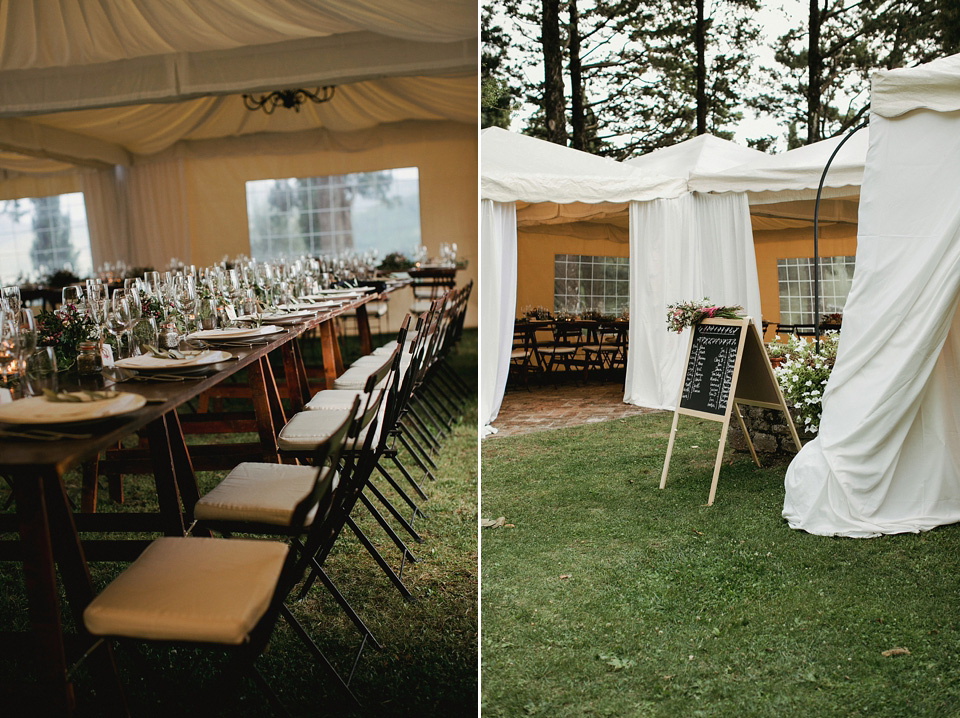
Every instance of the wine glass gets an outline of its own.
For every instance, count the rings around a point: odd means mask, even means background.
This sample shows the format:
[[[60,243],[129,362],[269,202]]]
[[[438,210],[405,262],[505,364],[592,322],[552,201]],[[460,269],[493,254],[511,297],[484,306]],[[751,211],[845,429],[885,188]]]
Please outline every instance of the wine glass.
[[[83,296],[83,291],[81,287],[74,285],[69,285],[62,288],[62,303],[64,307],[71,305],[75,306],[79,305]]]
[[[178,275],[174,281],[174,297],[177,308],[184,317],[186,328],[188,333],[193,330],[194,313],[196,305],[196,285],[194,277],[190,275]]]
[[[16,314],[22,307],[20,291],[19,286],[13,285],[3,287],[0,290],[0,294],[6,301],[10,312]]]
[[[11,313],[4,312],[0,324],[0,383],[7,385],[15,378],[19,378],[19,332],[17,324]]]

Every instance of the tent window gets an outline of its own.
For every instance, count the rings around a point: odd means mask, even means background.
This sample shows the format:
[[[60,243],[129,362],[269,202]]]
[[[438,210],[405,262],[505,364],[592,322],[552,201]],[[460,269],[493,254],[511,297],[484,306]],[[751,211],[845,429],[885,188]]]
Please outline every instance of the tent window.
[[[629,258],[621,257],[556,254],[555,262],[554,307],[556,311],[564,311],[578,314],[588,310],[595,310],[605,314],[616,315],[629,305]]]
[[[307,254],[316,256],[355,252],[360,253],[375,251],[381,257],[395,251],[411,257],[421,243],[418,168],[398,168],[378,171],[319,177],[258,180],[246,183],[248,220],[252,257],[262,260]]]
[[[4,284],[32,280],[39,280],[58,270],[68,270],[81,277],[92,275],[92,258],[83,193],[78,193],[0,201],[0,279]]]
[[[780,311],[780,323],[791,324],[814,324],[814,293],[813,258],[783,258],[778,260],[778,276]],[[855,256],[820,257],[820,281],[821,306],[824,313],[842,312],[849,292],[854,272]]]

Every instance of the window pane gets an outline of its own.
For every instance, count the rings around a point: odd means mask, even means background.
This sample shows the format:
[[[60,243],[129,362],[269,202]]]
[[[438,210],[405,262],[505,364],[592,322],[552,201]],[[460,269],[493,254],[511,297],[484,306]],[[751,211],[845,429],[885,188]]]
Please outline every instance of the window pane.
[[[333,176],[260,180],[246,183],[248,221],[252,257],[263,260],[308,253],[314,255],[375,250],[381,258],[394,251],[412,257],[421,243],[418,169],[414,167]]]
[[[58,270],[66,269],[84,278],[93,274],[90,244],[82,192],[56,196],[0,201],[0,282],[11,283],[21,279],[40,279]]]
[[[555,255],[555,291],[554,308],[579,314],[589,310],[595,310],[607,314],[617,314],[627,307],[629,299],[629,258],[585,255]]]

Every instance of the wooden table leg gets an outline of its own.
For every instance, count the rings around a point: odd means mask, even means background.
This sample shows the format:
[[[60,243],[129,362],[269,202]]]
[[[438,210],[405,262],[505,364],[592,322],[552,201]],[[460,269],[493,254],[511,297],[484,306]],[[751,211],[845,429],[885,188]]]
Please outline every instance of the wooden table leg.
[[[305,392],[301,382],[302,375],[298,365],[296,351],[296,341],[295,339],[284,344],[281,349],[283,359],[284,373],[287,389],[287,397],[290,403],[291,414],[300,412],[303,408],[305,401],[304,396]]]
[[[78,633],[92,645],[96,639],[85,630],[82,613],[93,599],[94,593],[88,566],[61,478],[52,469],[43,479],[53,548],[65,592]],[[97,688],[97,695],[100,702],[98,709],[105,715],[129,716],[129,710],[117,670],[111,645],[106,642],[92,653],[87,660]]]
[[[332,319],[320,324],[319,328],[320,332],[323,370],[324,378],[324,389],[331,389],[335,380],[342,371],[342,367],[338,370],[339,346],[336,338]]]
[[[199,488],[191,459],[187,448],[178,414],[175,410],[167,414],[166,427],[177,487],[182,501],[185,520],[185,525],[189,526],[193,519],[194,508],[200,497]],[[213,535],[208,532],[199,533],[195,531],[193,535]]]
[[[362,304],[356,308],[356,316],[361,355],[367,355],[373,352],[373,348],[372,337],[367,309],[367,304]]]
[[[251,390],[257,424],[257,428],[263,453],[264,461],[271,463],[280,463],[279,453],[271,403],[268,393],[266,374],[264,367],[266,360],[265,356],[258,361],[251,363],[248,369],[248,379]]]
[[[177,483],[174,459],[172,454],[167,423],[169,414],[151,422],[147,427],[147,435],[153,468],[160,512],[163,518],[164,534],[170,536],[183,536],[185,531],[179,491]]]
[[[14,482],[20,539],[23,550],[23,567],[30,620],[37,650],[40,683],[45,687],[53,710],[62,715],[70,715],[75,705],[73,686],[67,681],[66,672],[67,668],[50,529],[41,475],[17,476]]]

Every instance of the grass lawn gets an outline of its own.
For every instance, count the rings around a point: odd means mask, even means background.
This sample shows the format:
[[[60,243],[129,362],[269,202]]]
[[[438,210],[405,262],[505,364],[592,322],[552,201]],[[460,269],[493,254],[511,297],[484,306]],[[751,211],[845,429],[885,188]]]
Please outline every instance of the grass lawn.
[[[851,716],[855,717],[960,716],[960,525],[929,532],[861,540],[820,537],[789,529],[781,515],[785,464],[757,469],[748,457],[726,455],[714,507],[705,506],[721,425],[682,416],[666,490],[658,488],[672,414],[657,413],[599,424],[515,437],[493,437],[482,442],[482,517],[504,519],[511,527],[482,530],[482,712],[485,718],[527,716]],[[893,648],[907,648],[910,654],[882,655]]]
[[[431,499],[423,506],[429,517],[415,523],[425,542],[411,545],[420,562],[404,568],[404,581],[416,600],[405,602],[348,529],[342,534],[327,563],[328,573],[384,646],[380,652],[369,646],[362,656],[351,687],[365,705],[364,711],[354,711],[282,620],[258,666],[293,716],[335,715],[444,717],[477,714],[477,496],[476,403],[472,403],[437,456],[437,481],[424,486]],[[216,674],[222,662],[184,648],[144,651],[146,666],[159,677],[149,678],[130,650],[121,646],[116,656],[134,716],[270,716],[269,705],[255,686],[245,684],[235,695],[228,695],[213,709],[198,710],[192,697],[197,688]],[[294,610],[320,646],[343,673],[349,672],[349,661],[359,642],[359,633],[318,583]],[[28,628],[22,573],[18,564],[0,563],[0,631],[21,631]],[[111,505],[102,490],[99,511],[155,510],[156,500],[152,477],[126,477],[124,506]],[[467,331],[451,364],[473,386],[476,380],[476,331]],[[29,654],[0,651],[0,679],[32,680],[34,674]],[[75,676],[79,716],[100,715],[85,666]],[[367,514],[357,511],[358,521],[396,568],[399,555]],[[98,589],[123,568],[123,564],[94,563],[91,570]],[[198,474],[202,492],[209,490],[226,472]],[[68,493],[79,505],[79,476],[76,471],[68,477]],[[19,714],[18,706],[6,699],[0,707],[0,715]],[[250,435],[235,434],[221,439],[256,440]],[[7,492],[0,489],[0,501],[5,501]],[[38,715],[27,708],[24,715]]]

